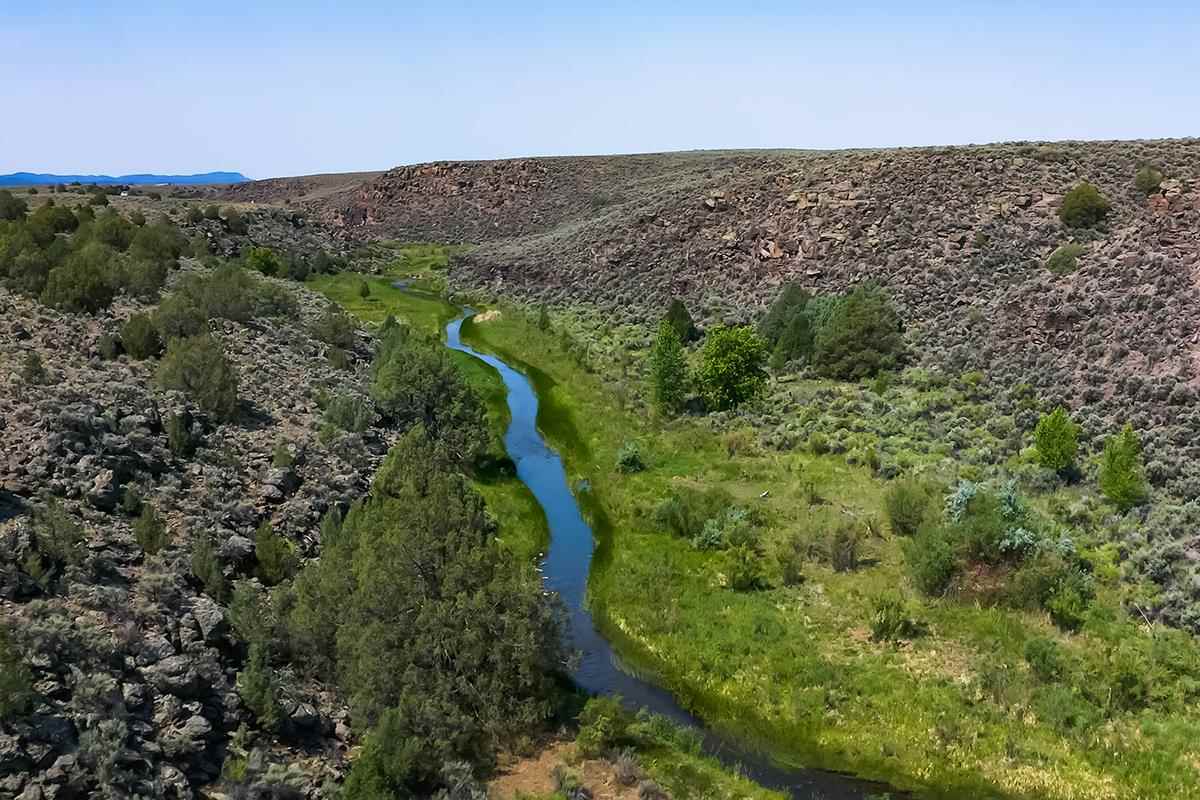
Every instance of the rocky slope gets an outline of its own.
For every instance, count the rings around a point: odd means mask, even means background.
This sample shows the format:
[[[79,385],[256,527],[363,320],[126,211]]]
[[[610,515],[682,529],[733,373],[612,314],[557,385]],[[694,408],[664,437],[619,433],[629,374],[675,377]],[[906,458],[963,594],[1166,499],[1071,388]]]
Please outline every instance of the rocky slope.
[[[225,610],[204,593],[190,563],[198,541],[210,537],[225,579],[247,577],[254,558],[254,531],[267,520],[304,555],[314,552],[320,515],[363,494],[390,441],[382,429],[320,438],[318,396],[333,389],[362,393],[369,350],[366,338],[359,339],[353,372],[335,370],[325,360],[325,347],[307,333],[326,302],[292,285],[299,312],[292,320],[211,323],[239,374],[242,407],[234,422],[218,422],[189,407],[186,398],[154,388],[155,360],[102,359],[101,337],[139,308],[128,300],[95,317],[59,313],[0,289],[0,611],[14,643],[33,665],[33,711],[0,729],[0,798],[143,797],[192,798],[196,788],[217,778],[238,726],[256,727],[234,687],[242,656]],[[286,747],[265,736],[249,772],[265,775],[269,761],[307,765],[308,770],[277,781],[308,790],[341,768],[344,712],[319,688],[297,679],[285,681]],[[69,523],[82,527],[86,545],[82,558],[49,587],[35,583],[24,566],[35,545],[37,514],[15,513],[44,507],[52,499],[60,502]],[[158,555],[145,555],[132,533],[134,496],[156,509],[169,531],[169,543]],[[192,456],[171,451],[166,421],[184,412],[201,444]],[[46,375],[31,383],[23,373],[29,353],[39,353]]]
[[[1196,274],[1200,243],[1200,140],[991,145],[974,147],[836,152],[756,151],[429,164],[396,168],[361,186],[352,204],[313,207],[311,212],[349,237],[465,241],[480,244],[455,267],[458,284],[557,304],[594,303],[616,322],[656,319],[668,297],[682,296],[707,323],[755,320],[785,281],[798,281],[817,292],[839,291],[868,278],[887,286],[902,307],[916,359],[957,373],[979,369],[1002,387],[1028,382],[1048,401],[1062,400],[1088,416],[1096,433],[1126,419],[1148,434],[1150,454],[1165,460],[1163,473],[1176,494],[1190,499],[1200,493],[1200,479],[1187,467],[1200,452],[1192,444],[1200,427],[1195,407],[1200,321]],[[1106,225],[1098,231],[1067,230],[1056,216],[1062,194],[1084,179],[1097,185],[1114,205]],[[1076,272],[1058,276],[1043,266],[1054,249],[1071,240],[1084,247]],[[1149,197],[1134,188],[1134,176],[1142,164],[1156,165],[1167,177]]]

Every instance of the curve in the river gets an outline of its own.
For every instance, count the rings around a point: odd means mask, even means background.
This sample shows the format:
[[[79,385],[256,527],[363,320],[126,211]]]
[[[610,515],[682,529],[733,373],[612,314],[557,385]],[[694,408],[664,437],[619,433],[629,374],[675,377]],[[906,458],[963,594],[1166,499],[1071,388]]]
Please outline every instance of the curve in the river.
[[[630,707],[646,709],[702,731],[704,751],[763,786],[785,792],[795,799],[854,800],[888,790],[886,786],[827,771],[786,769],[704,727],[701,721],[685,710],[670,693],[621,669],[616,654],[597,630],[585,605],[585,594],[594,546],[593,536],[569,486],[561,457],[545,443],[537,427],[538,398],[529,378],[497,357],[477,351],[461,341],[462,323],[475,312],[469,309],[446,326],[447,347],[477,358],[497,370],[506,388],[511,420],[503,441],[520,480],[528,487],[545,512],[550,534],[550,547],[542,565],[545,585],[560,595],[568,611],[571,643],[581,656],[573,679],[589,693],[621,696]]]

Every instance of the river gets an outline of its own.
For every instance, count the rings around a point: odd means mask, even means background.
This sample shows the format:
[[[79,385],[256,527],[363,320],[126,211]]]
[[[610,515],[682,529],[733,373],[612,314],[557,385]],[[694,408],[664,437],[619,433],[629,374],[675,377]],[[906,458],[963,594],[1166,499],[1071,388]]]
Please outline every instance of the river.
[[[544,510],[550,532],[550,546],[542,564],[545,586],[560,595],[568,611],[571,644],[581,657],[572,679],[582,688],[592,694],[619,695],[631,709],[645,709],[701,731],[704,752],[762,785],[785,793],[798,800],[855,800],[889,791],[887,786],[824,770],[781,768],[767,758],[711,730],[689,712],[667,691],[622,669],[618,657],[597,630],[586,607],[585,596],[594,547],[594,538],[571,489],[560,456],[548,446],[537,427],[538,397],[530,379],[497,357],[476,350],[461,341],[461,324],[475,312],[469,309],[446,326],[446,346],[485,362],[498,372],[506,388],[511,420],[503,441],[518,475]]]

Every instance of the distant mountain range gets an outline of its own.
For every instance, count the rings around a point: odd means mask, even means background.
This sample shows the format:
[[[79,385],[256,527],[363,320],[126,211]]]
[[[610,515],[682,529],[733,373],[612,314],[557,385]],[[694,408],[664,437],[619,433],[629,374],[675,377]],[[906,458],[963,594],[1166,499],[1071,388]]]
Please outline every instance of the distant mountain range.
[[[87,184],[111,185],[166,184],[186,184],[190,185],[243,183],[250,180],[240,172],[211,172],[199,174],[187,175],[134,174],[117,176],[99,175],[70,175],[18,172],[0,176],[0,186],[26,186],[77,182]]]

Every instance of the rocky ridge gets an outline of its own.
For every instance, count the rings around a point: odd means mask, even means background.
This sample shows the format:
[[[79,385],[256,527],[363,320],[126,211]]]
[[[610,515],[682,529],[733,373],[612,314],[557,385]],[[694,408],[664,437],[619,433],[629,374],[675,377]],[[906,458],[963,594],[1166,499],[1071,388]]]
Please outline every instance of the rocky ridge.
[[[290,284],[299,304],[295,319],[238,323],[214,321],[211,326],[239,372],[242,408],[234,422],[211,420],[176,393],[159,392],[152,379],[156,362],[101,358],[101,338],[140,307],[126,301],[95,317],[62,314],[0,289],[0,499],[0,603],[12,636],[34,668],[34,712],[0,731],[0,796],[28,800],[95,796],[94,792],[120,790],[119,796],[192,798],[197,788],[216,780],[237,728],[256,729],[234,686],[242,655],[224,608],[203,592],[189,562],[198,540],[211,538],[226,578],[247,577],[254,558],[254,529],[267,520],[305,556],[316,552],[320,516],[363,495],[390,442],[390,434],[374,426],[362,434],[320,435],[319,395],[327,391],[363,393],[370,344],[364,334],[354,349],[352,372],[338,371],[325,361],[325,345],[311,338],[307,328],[322,312],[327,301]],[[308,764],[308,770],[281,781],[295,797],[315,792],[319,781],[340,771],[348,735],[344,711],[327,692],[292,676],[282,698],[287,747],[262,739],[256,770],[266,772],[269,762]],[[32,551],[34,518],[24,512],[54,498],[85,534],[86,549],[79,564],[67,567],[54,588],[41,587],[20,567]],[[145,555],[132,533],[131,496],[157,509],[169,532],[169,544],[157,555]],[[176,414],[187,420],[201,445],[190,458],[171,451],[165,422]],[[20,373],[29,352],[40,354],[47,380],[31,385]]]

